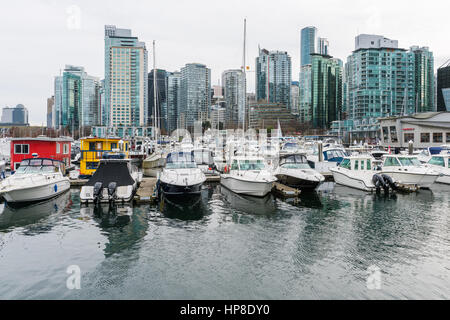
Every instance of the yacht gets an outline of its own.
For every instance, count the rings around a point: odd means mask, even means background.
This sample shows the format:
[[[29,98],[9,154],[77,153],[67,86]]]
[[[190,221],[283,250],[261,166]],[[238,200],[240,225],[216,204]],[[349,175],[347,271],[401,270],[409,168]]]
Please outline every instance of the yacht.
[[[381,172],[391,177],[396,183],[416,185],[421,188],[428,188],[435,182],[439,175],[439,173],[432,168],[423,166],[417,157],[408,155],[385,155],[383,158],[383,164]]]
[[[153,153],[143,160],[142,165],[143,173],[145,176],[152,177],[157,177],[162,171],[165,165],[166,156],[163,152],[162,149],[158,149],[153,152]]]
[[[166,164],[160,176],[159,183],[160,191],[167,197],[190,196],[199,196],[201,193],[202,184],[206,181],[206,177],[202,171],[198,167],[196,163],[192,152],[182,152],[172,152],[167,155]]]
[[[291,187],[301,189],[303,190],[308,189],[314,189],[320,184],[325,181],[324,176],[310,167],[304,154],[289,154],[280,156],[279,165],[275,171],[274,174],[279,181],[284,184]]]
[[[193,156],[198,168],[206,175],[213,175],[217,174],[216,167],[214,161],[214,157],[213,153],[210,149],[201,147],[199,148],[195,148],[192,152]]]
[[[448,154],[438,154],[440,155],[435,155],[431,157],[431,158],[425,166],[430,167],[439,173],[439,177],[437,178],[435,182],[437,183],[450,184],[450,158],[449,160],[450,155]]]
[[[81,203],[96,203],[96,204],[104,202],[128,202],[132,200],[138,186],[142,179],[142,174],[132,164],[130,158],[125,158],[125,154],[104,154],[95,173],[81,189],[80,194]]]
[[[49,199],[65,192],[70,189],[70,180],[62,174],[65,172],[64,163],[59,161],[47,158],[36,158],[25,159],[21,161],[19,166],[14,174],[0,182],[0,193],[9,204],[18,204],[39,201]]]
[[[225,173],[221,175],[221,184],[235,193],[247,195],[263,197],[269,193],[272,189],[273,183],[278,179],[267,169],[263,158],[261,157],[238,156],[232,158],[231,165],[225,168]]]
[[[378,162],[370,155],[356,155],[354,156],[345,157],[339,165],[339,166],[330,169],[336,184],[338,184],[365,191],[372,191],[384,189],[385,191],[389,191],[389,188],[396,189],[396,186],[393,180],[389,176],[382,174],[379,170]]]
[[[324,147],[322,153],[321,157],[319,157],[319,149],[317,145],[316,145],[312,154],[307,155],[307,159],[310,167],[322,173],[331,173],[330,168],[336,167],[343,159],[347,154],[344,148],[338,147]]]

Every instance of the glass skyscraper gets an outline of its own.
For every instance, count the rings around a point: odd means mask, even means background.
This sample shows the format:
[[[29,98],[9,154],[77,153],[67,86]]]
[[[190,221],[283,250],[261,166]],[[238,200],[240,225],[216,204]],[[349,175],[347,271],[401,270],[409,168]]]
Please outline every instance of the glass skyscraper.
[[[202,64],[196,63],[190,63],[181,68],[181,97],[179,111],[179,117],[184,118],[184,125],[189,128],[194,126],[195,121],[206,121],[208,118],[208,111],[211,104],[211,70]]]
[[[246,95],[245,94],[245,76],[243,71],[239,69],[235,69],[231,70],[227,70],[222,73],[222,83],[223,87],[224,97],[226,112],[226,123],[229,128],[236,128],[242,126],[244,119],[244,112]]]
[[[450,59],[447,63],[440,67],[437,71],[437,111],[450,111]]]
[[[181,72],[169,72],[167,76],[167,126],[168,133],[170,133],[177,129],[178,124],[177,122],[180,103],[181,93]]]
[[[256,101],[264,100],[268,102],[282,104],[289,109],[291,108],[290,97],[291,84],[292,80],[291,69],[291,58],[286,51],[269,51],[265,49],[259,49],[259,55],[256,59]]]
[[[435,99],[434,72],[434,59],[433,54],[428,47],[422,47],[414,46],[409,49],[414,54],[415,72],[415,98],[416,102],[415,109],[416,112],[422,112],[435,111],[434,104]]]
[[[317,32],[317,28],[313,26],[308,26],[310,27],[306,27],[301,30],[301,37],[300,41],[301,45],[300,50],[301,62],[301,66],[308,65],[306,64],[311,64],[311,59],[310,55],[316,52],[315,50],[316,46]]]
[[[132,37],[130,29],[119,29],[114,26],[105,25],[105,107],[102,124],[115,127],[120,125],[129,126],[142,126],[147,125],[148,113],[147,93],[148,95],[148,70],[147,66],[148,60],[148,54],[144,42],[139,42],[137,37]]]
[[[156,100],[158,116],[158,120],[159,126],[161,130],[168,130],[167,125],[167,119],[168,115],[167,108],[167,87],[166,89],[167,81],[167,72],[161,69],[157,69],[156,72]],[[148,117],[147,122],[153,126],[155,122],[154,121],[154,70],[151,70],[148,75]]]

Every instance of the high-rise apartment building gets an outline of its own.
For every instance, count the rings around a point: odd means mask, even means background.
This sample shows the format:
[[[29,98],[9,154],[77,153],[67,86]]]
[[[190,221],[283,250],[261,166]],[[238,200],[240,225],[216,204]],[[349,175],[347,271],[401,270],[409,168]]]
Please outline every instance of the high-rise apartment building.
[[[256,97],[257,101],[264,100],[268,102],[282,104],[289,109],[291,108],[290,99],[290,89],[292,80],[291,71],[291,58],[286,51],[269,51],[265,49],[259,49],[259,55],[256,59]]]
[[[47,128],[55,128],[53,121],[54,113],[55,115],[54,104],[54,96],[47,98]]]
[[[147,125],[148,99],[148,53],[144,42],[139,42],[137,37],[132,37],[130,29],[120,29],[115,26],[105,25],[105,113],[102,115],[104,124],[115,127],[120,125],[129,126],[142,126]]]
[[[304,123],[308,123],[314,128],[328,129],[331,123],[340,118],[342,110],[342,63],[339,59],[335,59],[330,56],[317,54],[311,54],[311,65],[306,65],[301,68],[300,79],[300,121]]]
[[[224,95],[224,99],[226,111],[226,123],[229,128],[241,126],[244,120],[244,112],[246,95],[245,92],[245,75],[243,71],[239,69],[235,69],[231,70],[227,70],[222,73],[222,82]]]
[[[325,38],[318,37],[317,49],[317,53],[318,53],[322,55],[329,55],[329,41]]]
[[[450,59],[442,66],[437,70],[437,111],[450,111]]]
[[[414,46],[410,48],[410,52],[414,55],[415,71],[415,112],[422,112],[435,111],[434,104],[435,97],[434,78],[434,59],[433,54],[428,47],[422,47]]]
[[[177,121],[179,110],[181,94],[181,72],[169,72],[167,76],[167,86],[166,84],[167,92],[167,127],[168,133],[170,133],[177,129]]]
[[[317,33],[317,28],[313,26],[309,26],[302,29],[301,28],[301,32],[300,43],[301,43],[300,48],[301,66],[308,65],[306,64],[311,64],[311,59],[310,55],[317,52],[316,51]]]
[[[157,120],[158,126],[161,130],[167,131],[168,127],[167,126],[168,117],[167,104],[167,71],[160,69],[156,69],[156,88],[154,86],[154,70],[151,70],[148,75],[148,118],[147,122],[152,125],[156,124],[155,123],[155,109],[154,105],[155,99],[154,93],[156,89]]]
[[[180,95],[179,116],[183,115],[184,126],[188,128],[194,126],[195,121],[206,121],[208,118],[208,112],[211,101],[211,70],[202,64],[196,63],[190,63],[181,68],[181,91]]]
[[[291,84],[291,92],[290,90],[291,98],[290,96],[291,102],[291,113],[294,114],[298,115],[299,113],[299,82],[297,81],[293,81]]]
[[[28,125],[28,110],[21,104],[19,104],[15,106],[17,107],[4,107],[2,110],[1,123],[3,124],[16,125]]]

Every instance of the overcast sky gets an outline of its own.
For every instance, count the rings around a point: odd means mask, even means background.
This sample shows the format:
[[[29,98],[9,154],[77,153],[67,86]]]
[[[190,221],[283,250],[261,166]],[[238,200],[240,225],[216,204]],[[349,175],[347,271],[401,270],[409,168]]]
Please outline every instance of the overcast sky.
[[[29,109],[30,123],[39,125],[46,122],[46,99],[53,94],[53,79],[66,64],[84,66],[89,75],[104,78],[104,24],[110,24],[131,29],[133,34],[146,43],[149,54],[149,70],[152,70],[152,40],[156,40],[156,67],[170,71],[180,70],[185,63],[196,62],[205,64],[212,69],[212,85],[217,84],[224,70],[240,67],[242,63],[243,41],[243,19],[247,17],[247,64],[251,69],[247,75],[249,91],[254,91],[254,62],[259,45],[270,50],[288,51],[292,59],[292,80],[298,80],[300,45],[300,29],[306,26],[313,25],[317,27],[319,36],[328,38],[330,45],[330,54],[345,61],[354,48],[354,37],[360,33],[380,34],[399,41],[399,47],[408,48],[413,45],[428,46],[434,52],[435,69],[450,58],[450,1],[436,0],[323,0],[319,1],[287,0],[186,0],[141,0],[94,0],[69,1],[61,0],[16,0],[0,3],[0,107],[23,104]]]

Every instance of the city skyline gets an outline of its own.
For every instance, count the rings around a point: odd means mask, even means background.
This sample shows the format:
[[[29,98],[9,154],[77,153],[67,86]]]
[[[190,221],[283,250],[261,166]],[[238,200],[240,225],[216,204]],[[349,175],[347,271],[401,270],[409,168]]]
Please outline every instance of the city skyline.
[[[434,54],[434,71],[450,58],[450,49],[443,40],[449,23],[444,15],[450,5],[439,1],[432,2],[435,6],[422,7],[419,1],[399,1],[393,4],[387,1],[380,1],[375,5],[365,1],[328,1],[320,6],[309,3],[278,2],[277,4],[250,2],[244,4],[228,2],[211,5],[210,1],[200,1],[185,3],[156,3],[148,4],[132,1],[126,3],[116,2],[107,9],[103,2],[93,3],[86,1],[71,2],[67,1],[20,1],[10,5],[0,12],[0,27],[4,30],[14,30],[4,35],[4,45],[13,49],[3,52],[0,76],[0,107],[24,104],[29,110],[31,124],[46,124],[45,110],[47,98],[53,94],[53,79],[66,64],[82,66],[94,77],[104,78],[104,25],[114,24],[119,28],[132,29],[135,36],[146,43],[150,61],[152,56],[151,41],[156,40],[156,68],[174,72],[188,63],[199,63],[207,65],[211,70],[211,85],[216,85],[224,70],[238,68],[242,65],[243,19],[247,17],[247,51],[246,60],[251,72],[247,76],[248,92],[255,92],[254,73],[254,59],[258,54],[258,45],[272,50],[287,51],[292,59],[292,80],[297,81],[300,68],[299,48],[300,44],[299,33],[304,26],[314,26],[329,40],[332,56],[345,61],[354,49],[354,40],[357,35],[363,33],[382,35],[399,41],[399,47],[407,49],[412,46],[429,47]],[[243,7],[237,14],[235,7]],[[421,24],[412,23],[420,18]],[[203,21],[198,23],[190,23],[190,21]],[[351,21],[344,25],[341,21]]]

